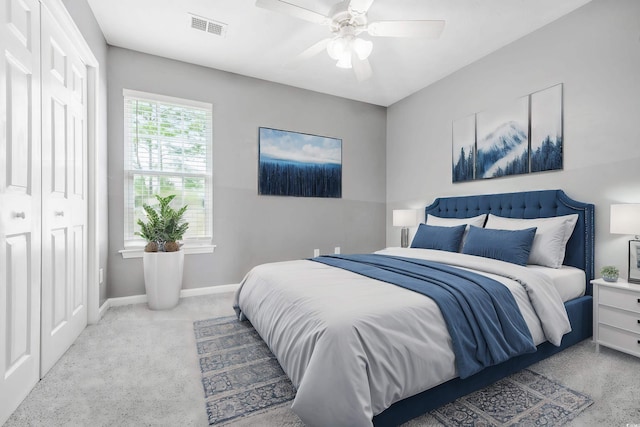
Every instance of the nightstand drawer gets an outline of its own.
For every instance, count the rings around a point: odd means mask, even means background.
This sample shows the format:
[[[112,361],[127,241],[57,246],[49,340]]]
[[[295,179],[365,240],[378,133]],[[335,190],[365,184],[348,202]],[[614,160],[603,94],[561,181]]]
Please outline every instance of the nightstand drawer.
[[[632,354],[636,356],[640,356],[640,334],[637,334],[610,327],[600,324],[598,327],[599,343],[608,347]]]
[[[600,287],[599,292],[599,304],[611,306],[631,311],[636,313],[640,313],[640,293],[619,289],[604,287]]]
[[[640,334],[640,314],[620,310],[604,306],[600,306],[598,322],[624,329]]]

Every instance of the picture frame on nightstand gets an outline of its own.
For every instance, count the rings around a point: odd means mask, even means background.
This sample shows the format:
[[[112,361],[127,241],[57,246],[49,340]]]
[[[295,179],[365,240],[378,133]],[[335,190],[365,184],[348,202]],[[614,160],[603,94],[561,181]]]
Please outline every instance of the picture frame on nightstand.
[[[631,283],[640,283],[640,240],[629,240],[629,260],[628,281]]]

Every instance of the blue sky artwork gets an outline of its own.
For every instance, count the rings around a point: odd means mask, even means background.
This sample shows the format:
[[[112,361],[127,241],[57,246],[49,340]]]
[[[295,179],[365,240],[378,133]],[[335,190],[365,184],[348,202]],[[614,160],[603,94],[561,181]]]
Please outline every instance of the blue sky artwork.
[[[302,197],[324,197],[341,198],[342,158],[342,143],[340,139],[260,127],[259,132],[259,194]]]

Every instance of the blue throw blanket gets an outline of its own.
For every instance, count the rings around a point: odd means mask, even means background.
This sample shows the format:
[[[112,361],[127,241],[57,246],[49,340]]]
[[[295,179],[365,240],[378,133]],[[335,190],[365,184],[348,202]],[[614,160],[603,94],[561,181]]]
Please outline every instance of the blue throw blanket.
[[[343,269],[409,289],[432,298],[440,308],[452,340],[456,366],[460,378],[466,378],[489,366],[495,365],[521,354],[534,352],[536,348],[528,328],[513,296],[507,287],[496,281],[482,275],[440,263],[410,258],[371,254],[362,255],[332,255],[316,257],[311,260]]]

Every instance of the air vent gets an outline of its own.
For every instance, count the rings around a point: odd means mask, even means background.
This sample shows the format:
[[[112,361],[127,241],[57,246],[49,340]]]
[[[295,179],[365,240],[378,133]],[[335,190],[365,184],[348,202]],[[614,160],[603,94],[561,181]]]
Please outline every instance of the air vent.
[[[228,25],[224,23],[207,18],[191,14],[189,14],[190,22],[190,27],[196,30],[201,31],[219,36],[225,36]]]

